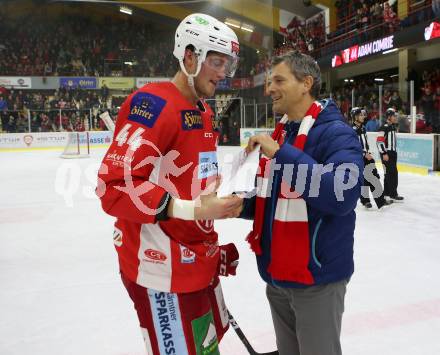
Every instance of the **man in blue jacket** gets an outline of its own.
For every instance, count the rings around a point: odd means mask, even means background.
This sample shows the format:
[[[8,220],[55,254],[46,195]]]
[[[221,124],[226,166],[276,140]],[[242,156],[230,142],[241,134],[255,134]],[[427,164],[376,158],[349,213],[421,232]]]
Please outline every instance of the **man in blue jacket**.
[[[256,196],[244,200],[241,217],[254,220],[253,228],[247,239],[256,255],[260,275],[267,284],[267,295],[271,310],[279,353],[283,355],[341,355],[340,334],[346,286],[354,270],[353,251],[355,220],[355,207],[361,191],[363,165],[362,150],[355,132],[343,120],[343,116],[332,100],[316,101],[321,87],[320,69],[312,57],[294,51],[273,59],[269,91],[273,101],[273,111],[284,115],[272,136],[262,135],[251,137],[246,148],[248,152],[259,146],[263,155],[257,177]]]

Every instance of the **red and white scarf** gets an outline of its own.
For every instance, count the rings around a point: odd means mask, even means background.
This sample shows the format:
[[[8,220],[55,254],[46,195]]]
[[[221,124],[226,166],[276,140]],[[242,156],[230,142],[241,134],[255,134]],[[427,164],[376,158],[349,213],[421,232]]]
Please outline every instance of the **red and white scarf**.
[[[290,181],[286,182],[282,181],[279,193],[272,227],[271,260],[267,270],[275,280],[296,282],[304,284],[314,284],[314,279],[308,268],[310,256],[310,245],[307,207],[306,203],[291,187]],[[252,250],[258,255],[262,255],[261,243],[266,199],[270,194],[272,186],[268,186],[269,183],[271,160],[263,156],[259,163],[259,169],[257,175],[257,188],[256,205],[253,228],[247,237]],[[303,151],[307,139],[308,133],[322,110],[322,106],[319,102],[315,101],[308,110],[301,122],[298,133],[292,145]],[[277,125],[271,137],[281,145],[284,139],[284,127],[287,120],[286,114]]]

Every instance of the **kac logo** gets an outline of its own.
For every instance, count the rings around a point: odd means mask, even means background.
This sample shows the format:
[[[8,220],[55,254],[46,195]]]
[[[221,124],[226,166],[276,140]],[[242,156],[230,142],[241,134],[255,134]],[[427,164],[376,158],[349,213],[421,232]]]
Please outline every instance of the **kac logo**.
[[[186,247],[182,245],[180,245],[181,255],[181,263],[194,263],[195,261],[196,254],[193,251]]]

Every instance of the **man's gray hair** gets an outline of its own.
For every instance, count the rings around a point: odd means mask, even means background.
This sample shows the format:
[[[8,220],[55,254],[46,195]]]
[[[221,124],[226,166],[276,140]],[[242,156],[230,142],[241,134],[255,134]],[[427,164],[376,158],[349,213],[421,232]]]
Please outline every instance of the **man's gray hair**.
[[[294,50],[286,53],[283,55],[274,57],[272,60],[272,66],[274,66],[284,62],[288,65],[292,73],[298,81],[304,81],[306,76],[311,76],[313,79],[313,84],[310,90],[310,94],[314,99],[318,98],[320,93],[321,87],[321,74],[320,69],[316,61],[310,56],[302,53],[298,51]]]

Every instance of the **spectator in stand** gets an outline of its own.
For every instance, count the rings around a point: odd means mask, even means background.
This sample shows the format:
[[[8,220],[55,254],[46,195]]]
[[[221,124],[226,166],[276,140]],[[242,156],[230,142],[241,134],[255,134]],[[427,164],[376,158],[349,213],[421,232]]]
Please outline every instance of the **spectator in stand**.
[[[107,101],[109,94],[109,90],[104,80],[102,81],[101,92],[101,96],[104,101]]]
[[[375,3],[375,4],[371,6],[371,9],[373,9],[373,20],[375,24],[381,23],[383,16],[383,11],[380,3],[378,2]]]
[[[44,132],[49,132],[56,131],[56,129],[51,121],[51,120],[47,114],[43,113],[41,115],[41,131]]]
[[[433,133],[440,133],[440,85],[438,86],[437,86],[435,95],[434,96],[434,107],[435,111],[433,117],[432,116],[433,122]]]
[[[440,17],[440,0],[432,0],[432,9],[436,17]]]
[[[375,113],[375,115],[371,115],[368,121],[366,122],[365,127],[366,131],[369,132],[377,132],[380,126],[380,123],[378,119],[378,117]]]
[[[16,132],[21,133],[29,132],[28,131],[28,120],[22,112],[19,112],[17,117]]]
[[[367,108],[369,112],[370,115],[371,113],[372,112],[378,112],[378,97],[376,93],[377,92],[372,92],[370,97],[368,93],[367,95],[368,97],[368,101]],[[367,86],[366,89],[369,89]]]
[[[383,112],[385,112],[388,108],[392,107],[390,106],[391,96],[391,92],[389,90],[385,90],[385,92],[382,100],[383,104]]]
[[[398,21],[396,13],[393,10],[390,6],[388,2],[385,2],[384,4],[383,17],[385,25],[385,31],[389,33],[395,32],[394,31],[396,27],[396,22]]]
[[[399,95],[398,91],[394,91],[392,96],[390,99],[389,103],[389,107],[391,107],[395,108],[396,111],[400,111],[402,108],[402,100]]]
[[[6,128],[6,132],[9,133],[15,133],[16,131],[17,116],[18,112],[16,111],[12,112],[11,111],[8,115],[8,118]]]
[[[426,86],[424,94],[421,99],[421,107],[423,111],[425,119],[426,125],[429,126],[433,126],[433,122],[435,124],[437,120],[434,117],[438,114],[435,109],[435,99],[430,86]]]
[[[8,113],[7,115],[8,106],[7,101],[2,97],[4,96],[0,95],[0,111],[1,127],[2,125],[1,130],[4,132],[6,132],[6,128],[8,123]]]
[[[6,111],[8,109],[8,105],[6,100],[4,99],[3,95],[0,94],[0,112],[2,111]]]
[[[410,84],[412,80],[414,83],[414,99],[417,100],[420,98],[420,93],[418,89],[416,89],[420,87],[419,80],[419,76],[415,69],[413,68],[408,67],[408,75],[406,81],[408,82],[407,89],[408,93],[410,93]]]
[[[363,3],[362,7],[357,11],[359,11],[360,23],[360,28],[362,28],[365,32],[367,29],[369,24],[369,20],[368,16],[369,14],[369,10],[366,3]]]
[[[369,112],[369,116],[370,118],[374,117],[378,119],[379,119],[380,115],[379,108],[378,100],[379,99],[375,98],[371,100],[370,99]],[[375,94],[373,94],[372,97],[375,97]]]
[[[75,118],[73,126],[75,132],[78,132],[85,131],[85,126],[84,124],[85,120],[83,119],[79,116],[80,117]]]
[[[32,112],[31,121],[31,132],[39,132],[41,129],[41,121],[39,116],[37,112],[33,111],[35,112]]]

